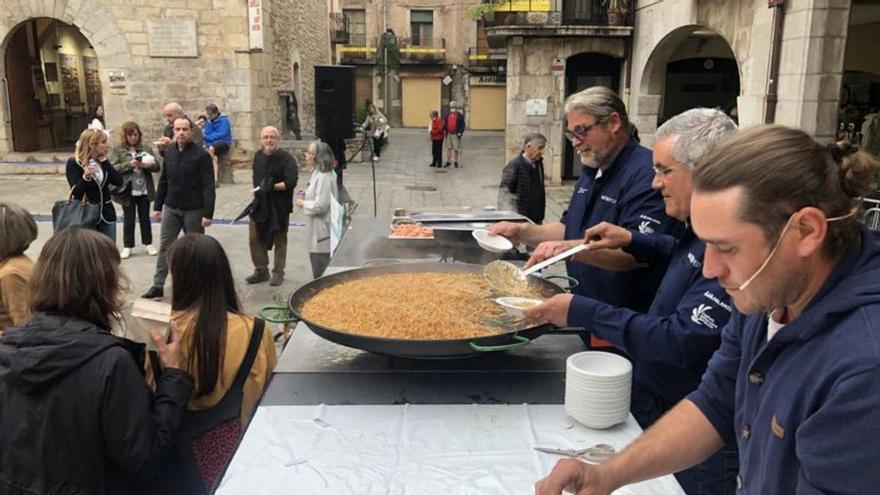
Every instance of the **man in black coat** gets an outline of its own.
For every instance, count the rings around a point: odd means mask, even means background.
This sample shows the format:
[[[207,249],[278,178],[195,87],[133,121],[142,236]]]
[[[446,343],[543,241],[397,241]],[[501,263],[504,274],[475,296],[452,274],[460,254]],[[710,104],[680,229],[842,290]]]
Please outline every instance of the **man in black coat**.
[[[545,216],[545,198],[544,173],[542,157],[546,144],[546,138],[538,133],[529,133],[524,138],[523,150],[504,167],[502,177],[499,194],[498,205],[500,209],[512,209],[528,218],[536,224],[541,224]]]
[[[212,159],[201,146],[193,142],[193,123],[186,117],[180,117],[174,120],[174,131],[176,143],[165,150],[164,165],[161,172],[155,199],[153,218],[157,221],[161,221],[160,245],[153,285],[142,297],[152,299],[161,298],[164,294],[164,285],[168,272],[166,253],[169,246],[179,235],[181,230],[185,233],[204,233],[205,227],[211,226],[215,203],[214,175]]]
[[[253,161],[253,186],[260,189],[254,192],[254,202],[249,225],[249,248],[255,271],[244,280],[250,284],[264,282],[270,279],[268,267],[269,262],[268,250],[274,249],[274,263],[270,285],[279,287],[283,280],[286,263],[288,225],[293,203],[293,192],[298,180],[298,166],[294,157],[288,151],[278,148],[280,137],[279,131],[275,127],[267,126],[260,131],[262,149],[255,153]]]

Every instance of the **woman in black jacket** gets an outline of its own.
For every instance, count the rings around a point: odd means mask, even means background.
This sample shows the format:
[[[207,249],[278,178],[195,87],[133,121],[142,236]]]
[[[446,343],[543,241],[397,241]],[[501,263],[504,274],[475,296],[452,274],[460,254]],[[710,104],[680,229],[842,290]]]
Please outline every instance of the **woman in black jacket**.
[[[75,149],[75,155],[68,159],[66,166],[66,176],[68,183],[72,188],[73,199],[80,200],[85,196],[90,203],[101,205],[101,217],[95,228],[115,242],[116,238],[116,214],[113,205],[109,185],[121,186],[123,181],[122,175],[114,169],[107,157],[109,152],[108,137],[104,131],[92,129],[86,129],[80,136]]]
[[[136,494],[156,476],[156,468],[171,445],[193,387],[193,379],[181,369],[180,332],[172,325],[168,343],[155,332],[151,334],[164,369],[153,397],[143,377],[144,346],[113,335],[109,330],[118,320],[124,301],[121,289],[126,284],[116,246],[104,236],[90,229],[69,228],[48,239],[29,282],[32,319],[22,326],[7,328],[0,342],[0,494]]]

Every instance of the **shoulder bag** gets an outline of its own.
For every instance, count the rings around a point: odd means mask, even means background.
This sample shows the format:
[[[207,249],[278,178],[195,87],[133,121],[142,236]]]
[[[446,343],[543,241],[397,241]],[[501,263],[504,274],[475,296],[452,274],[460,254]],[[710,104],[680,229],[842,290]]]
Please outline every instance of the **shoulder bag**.
[[[72,187],[66,200],[57,201],[53,206],[52,211],[53,230],[56,233],[70,227],[83,227],[95,229],[102,218],[101,211],[102,204],[95,204],[88,202],[88,197],[84,193],[81,201],[73,201],[73,194],[74,188]]]
[[[212,408],[195,411],[186,411],[175,439],[174,450],[160,471],[160,475],[163,493],[210,494],[216,489],[244,433],[241,423],[241,410],[243,399],[243,388],[259,350],[265,325],[264,319],[255,318],[254,327],[246,353],[232,385],[223,398]],[[150,354],[151,366],[157,381],[162,372],[157,353],[153,350]]]

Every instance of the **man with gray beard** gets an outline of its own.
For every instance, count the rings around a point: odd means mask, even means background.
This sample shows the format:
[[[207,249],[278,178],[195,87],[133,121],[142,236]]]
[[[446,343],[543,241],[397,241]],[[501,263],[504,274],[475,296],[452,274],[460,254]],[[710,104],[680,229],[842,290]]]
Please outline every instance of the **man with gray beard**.
[[[604,221],[650,236],[662,234],[678,237],[684,228],[681,223],[666,216],[662,196],[651,188],[654,174],[651,151],[639,145],[632,136],[634,126],[629,122],[625,106],[615,92],[605,87],[592,87],[570,96],[565,105],[567,128],[566,134],[584,166],[567,210],[560,221],[541,225],[502,222],[491,227],[488,231],[526,244],[539,245],[529,263],[533,264],[544,253],[552,252],[567,240],[583,239],[585,230]],[[568,274],[578,280],[580,284],[573,292],[608,304],[641,312],[648,310],[669,260],[660,260],[649,266],[638,263],[632,255],[620,249],[583,251],[575,260],[567,262]]]

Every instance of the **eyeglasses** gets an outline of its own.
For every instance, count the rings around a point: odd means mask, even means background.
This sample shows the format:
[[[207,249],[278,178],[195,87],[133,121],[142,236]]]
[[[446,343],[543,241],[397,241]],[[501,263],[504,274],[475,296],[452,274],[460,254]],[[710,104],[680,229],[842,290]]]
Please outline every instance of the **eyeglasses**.
[[[670,175],[674,170],[673,168],[662,168],[655,165],[652,168],[654,172],[655,176],[664,177],[666,177]]]
[[[585,140],[590,130],[600,123],[596,122],[590,125],[586,126],[577,125],[572,131],[565,130],[564,135],[569,141],[573,141],[576,138],[581,141]]]

